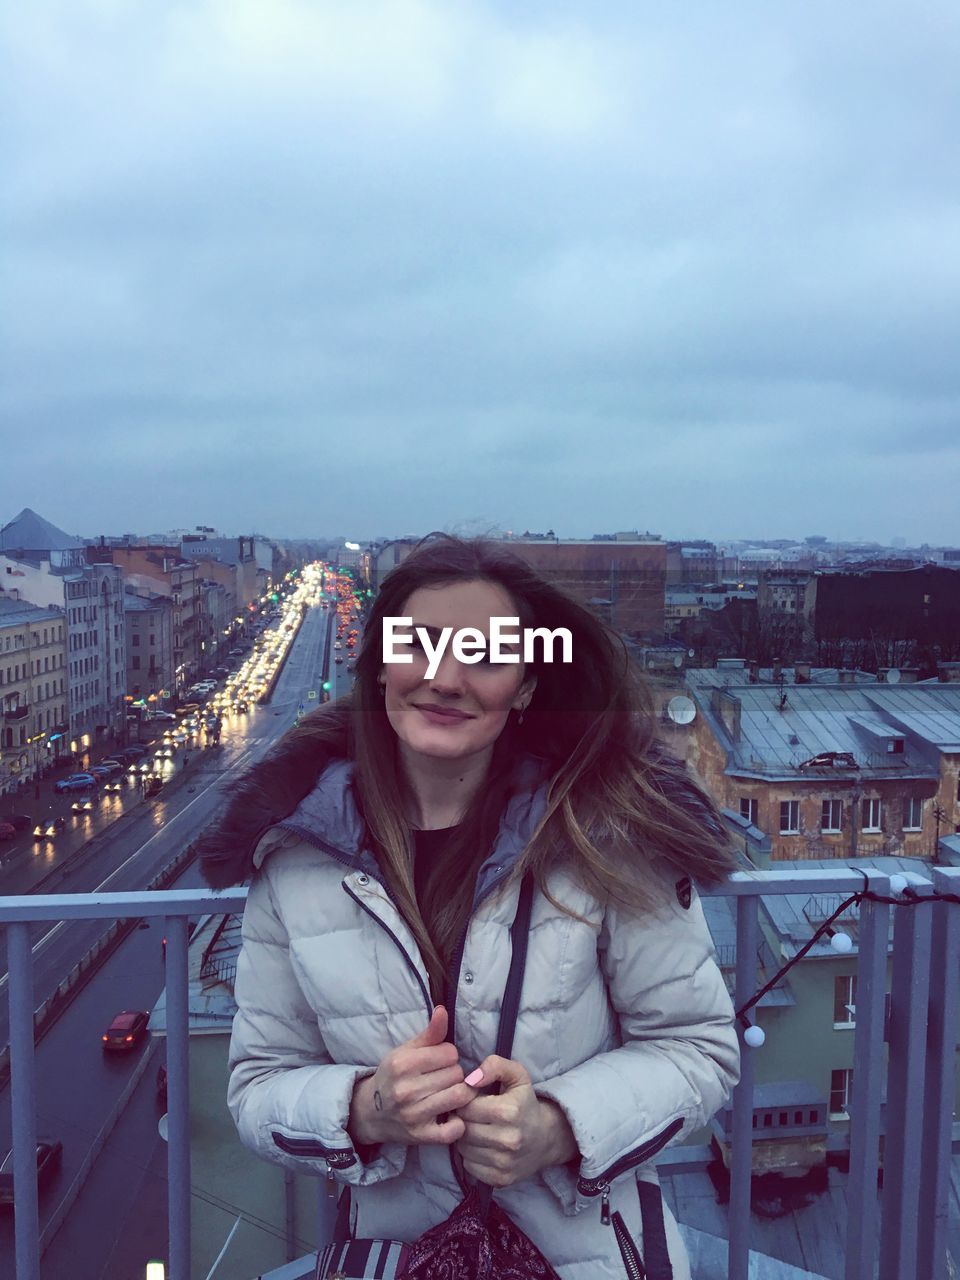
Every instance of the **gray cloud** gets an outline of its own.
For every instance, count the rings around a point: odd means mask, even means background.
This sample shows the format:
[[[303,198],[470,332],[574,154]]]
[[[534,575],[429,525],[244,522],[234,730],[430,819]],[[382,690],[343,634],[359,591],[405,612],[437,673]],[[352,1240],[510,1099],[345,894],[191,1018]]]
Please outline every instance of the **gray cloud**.
[[[695,3],[651,12],[626,2],[601,6],[388,0],[367,4],[238,0],[156,6],[112,0],[40,0],[7,16],[8,77],[2,101],[8,174],[1,197],[7,299],[1,408],[8,427],[0,499],[9,516],[27,502],[64,527],[158,528],[199,522],[300,534],[398,532],[474,519],[574,534],[637,526],[673,536],[720,536],[742,530],[958,541],[954,504],[942,497],[959,481],[960,113],[956,72],[960,15],[946,0],[909,13],[885,0],[865,10],[814,3],[795,10]],[[935,464],[935,485],[904,485],[904,465]]]

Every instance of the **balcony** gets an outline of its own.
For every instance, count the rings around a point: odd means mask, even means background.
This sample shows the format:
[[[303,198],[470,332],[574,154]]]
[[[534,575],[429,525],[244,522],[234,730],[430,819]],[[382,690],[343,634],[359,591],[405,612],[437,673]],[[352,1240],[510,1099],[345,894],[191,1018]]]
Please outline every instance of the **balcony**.
[[[29,714],[29,704],[21,704],[12,708],[5,707],[2,712],[4,720],[11,722],[22,721],[26,719]]]
[[[792,894],[806,898],[834,894],[839,904],[867,890],[859,905],[856,1018],[853,1036],[853,1088],[845,1103],[849,1116],[849,1175],[844,1195],[828,1197],[843,1208],[829,1274],[847,1280],[939,1280],[954,1272],[948,1259],[948,1243],[956,1250],[957,1222],[948,1222],[954,1142],[954,1063],[960,984],[960,869],[931,866],[925,875],[909,873],[906,890],[894,891],[889,874],[840,866],[835,869],[736,873],[714,896],[732,898],[736,919],[735,1005],[739,1010],[757,995],[760,898]],[[216,893],[204,890],[11,897],[0,898],[0,925],[6,932],[10,990],[10,1057],[14,1151],[16,1280],[40,1280],[40,1248],[35,1154],[37,1133],[34,1066],[34,1002],[30,923],[82,919],[162,919],[166,938],[166,997],[168,1145],[167,1278],[190,1279],[191,1191],[188,970],[188,917],[241,912],[247,890],[239,888]],[[725,1238],[709,1237],[724,1259],[691,1256],[696,1277],[811,1276],[821,1271],[795,1269],[752,1252],[751,1175],[762,1130],[754,1128],[755,1097],[773,1103],[775,1088],[754,1085],[757,1049],[742,1043],[742,1074],[728,1113],[716,1124],[729,1153],[729,1204],[710,1211],[724,1218]],[[662,1182],[683,1180],[685,1169],[702,1168],[707,1148],[669,1148],[658,1163]],[[885,1037],[889,1048],[885,1102],[882,1094]],[[888,964],[892,974],[889,1015],[885,1017]],[[307,1257],[297,1274],[312,1275]],[[882,1192],[877,1193],[883,1139]],[[740,1022],[753,1024],[752,1010]]]

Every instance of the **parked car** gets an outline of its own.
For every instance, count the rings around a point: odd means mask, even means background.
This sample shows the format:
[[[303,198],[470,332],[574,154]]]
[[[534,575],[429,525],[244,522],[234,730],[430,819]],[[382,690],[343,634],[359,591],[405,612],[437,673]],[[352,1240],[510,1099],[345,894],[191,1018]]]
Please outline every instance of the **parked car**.
[[[3,820],[13,826],[16,831],[20,832],[32,829],[35,824],[35,819],[28,814],[7,814]]]
[[[113,775],[111,769],[102,764],[90,765],[87,771],[100,781],[105,781]]]
[[[37,1174],[38,1188],[44,1188],[60,1169],[62,1161],[62,1142],[53,1139],[45,1138],[37,1141]],[[11,1148],[0,1164],[0,1206],[12,1207],[14,1203],[13,1168],[13,1152]]]
[[[161,778],[157,776],[152,776],[145,779],[143,787],[143,792],[144,796],[149,797],[158,793],[161,789],[163,784]]]
[[[138,759],[147,753],[148,748],[139,744],[135,744],[123,749],[122,753],[120,753],[120,759],[129,758],[133,760]]]
[[[101,762],[101,767],[109,770],[111,777],[123,771],[124,765],[118,758],[111,758]]]
[[[96,789],[99,785],[98,780],[90,771],[71,775],[56,782],[54,790],[58,793]]]
[[[12,824],[5,821],[0,821],[0,841],[12,840],[16,837],[17,833],[15,828]]]
[[[126,1010],[116,1015],[102,1036],[102,1043],[105,1050],[125,1052],[132,1051],[147,1034],[149,1023],[149,1012]]]

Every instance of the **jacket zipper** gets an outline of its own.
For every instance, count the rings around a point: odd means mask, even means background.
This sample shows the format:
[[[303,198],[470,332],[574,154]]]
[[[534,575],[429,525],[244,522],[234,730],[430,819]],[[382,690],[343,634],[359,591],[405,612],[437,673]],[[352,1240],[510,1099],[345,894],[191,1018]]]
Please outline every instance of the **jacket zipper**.
[[[344,882],[342,886],[347,893],[388,935],[398,948],[408,967],[416,979],[424,999],[428,1021],[432,1015],[433,1005],[427,987],[414,961],[397,936],[381,918],[361,901]],[[283,823],[278,825],[284,829],[293,832],[353,871],[358,871],[356,864],[346,858],[341,852],[304,829],[294,824]],[[389,890],[382,886],[389,897]]]
[[[684,1121],[681,1116],[674,1120],[660,1133],[618,1160],[598,1177],[590,1179],[579,1177],[576,1190],[582,1195],[590,1197],[601,1194],[603,1198],[603,1214],[605,1222],[609,1222],[609,1193],[610,1183],[623,1173],[643,1163],[651,1158],[670,1141],[673,1136],[682,1129]]]
[[[387,924],[358,897],[344,881],[342,887],[348,896],[382,928],[397,946],[407,965],[417,980],[425,1002],[428,1021],[432,1017],[433,1005],[426,985],[412,958],[403,946],[400,940]]]
[[[345,1169],[356,1163],[358,1157],[352,1148],[331,1148],[314,1139],[304,1138],[290,1138],[274,1130],[271,1135],[276,1146],[287,1154],[308,1158],[323,1158],[330,1168]]]
[[[627,1275],[627,1280],[645,1280],[646,1276],[645,1268],[634,1241],[619,1212],[614,1212],[612,1216],[612,1223]]]

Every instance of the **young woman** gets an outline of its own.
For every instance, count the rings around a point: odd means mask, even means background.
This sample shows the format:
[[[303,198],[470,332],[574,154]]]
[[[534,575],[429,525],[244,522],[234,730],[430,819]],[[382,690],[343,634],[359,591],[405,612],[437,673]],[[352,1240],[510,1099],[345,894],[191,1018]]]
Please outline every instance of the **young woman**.
[[[676,1222],[660,1198],[654,1157],[706,1123],[739,1079],[739,1044],[732,1008],[693,882],[718,885],[736,865],[721,821],[707,799],[655,745],[653,707],[619,640],[589,613],[497,542],[426,539],[384,582],[365,628],[352,695],[311,714],[238,786],[227,815],[202,849],[206,879],[217,888],[251,877],[237,971],[228,1103],[243,1141],[258,1154],[299,1173],[321,1174],[350,1187],[355,1235],[411,1241],[449,1215],[472,1179],[496,1187],[496,1199],[566,1280],[625,1277],[621,1226],[641,1247],[654,1236],[658,1214],[675,1280],[690,1274]],[[472,628],[489,637],[493,618],[519,618],[519,628],[568,629],[571,660],[546,662],[539,644],[533,661],[467,663],[449,645],[431,676],[428,651],[444,628]],[[493,1057],[521,878],[529,870],[537,881],[512,1060]],[[432,641],[408,649],[412,663],[384,662],[382,619],[410,618]]]

